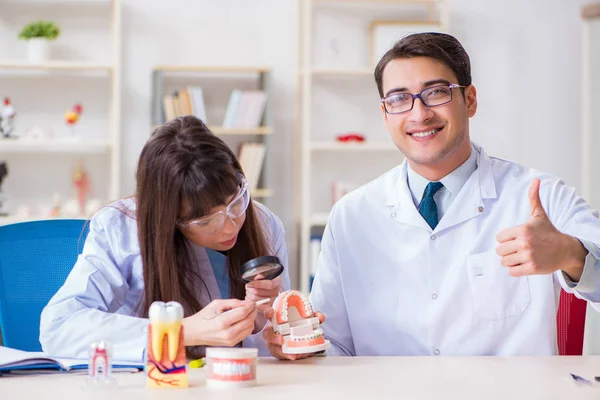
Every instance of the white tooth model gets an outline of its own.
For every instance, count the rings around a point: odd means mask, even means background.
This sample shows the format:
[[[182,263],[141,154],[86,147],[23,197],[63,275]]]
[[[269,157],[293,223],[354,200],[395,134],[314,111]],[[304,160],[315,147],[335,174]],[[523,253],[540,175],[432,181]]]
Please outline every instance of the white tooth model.
[[[184,313],[181,304],[172,301],[167,303],[161,302],[153,302],[149,309],[149,316],[148,343],[146,351],[147,360],[146,365],[147,387],[151,388],[176,387],[188,387],[188,383],[186,371],[186,360],[182,322]]]
[[[275,332],[284,336],[284,343],[282,347],[283,352],[289,354],[303,354],[317,352],[325,350],[330,347],[330,342],[324,338],[323,330],[320,327],[320,323],[319,318],[314,316],[311,304],[308,300],[300,291],[290,290],[279,294],[274,303],[273,306],[275,312],[271,321]]]

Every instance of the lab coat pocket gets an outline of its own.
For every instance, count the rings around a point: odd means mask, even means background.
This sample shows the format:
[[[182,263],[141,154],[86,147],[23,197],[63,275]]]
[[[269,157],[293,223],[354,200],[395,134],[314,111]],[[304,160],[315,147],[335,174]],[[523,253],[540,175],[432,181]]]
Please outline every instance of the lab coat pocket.
[[[523,313],[532,300],[528,281],[528,277],[514,277],[510,276],[508,268],[501,264],[501,259],[494,250],[469,256],[467,260],[467,270],[475,311],[480,317],[490,320],[497,320],[517,316]]]

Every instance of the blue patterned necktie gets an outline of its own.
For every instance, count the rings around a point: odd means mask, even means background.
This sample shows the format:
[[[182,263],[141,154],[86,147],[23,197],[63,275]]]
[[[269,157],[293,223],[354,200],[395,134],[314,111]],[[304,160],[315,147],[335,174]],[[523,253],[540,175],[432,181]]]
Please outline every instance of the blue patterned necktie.
[[[437,191],[439,191],[444,185],[440,182],[429,182],[425,190],[423,197],[419,206],[419,212],[432,229],[435,229],[439,221],[438,218],[438,213],[437,206],[433,197]]]

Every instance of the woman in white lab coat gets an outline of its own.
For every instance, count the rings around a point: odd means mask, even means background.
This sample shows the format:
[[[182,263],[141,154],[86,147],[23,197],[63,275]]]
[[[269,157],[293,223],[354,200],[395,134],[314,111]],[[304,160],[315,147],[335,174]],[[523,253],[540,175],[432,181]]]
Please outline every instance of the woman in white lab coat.
[[[115,360],[142,360],[147,341],[146,330],[149,305],[156,301],[178,301],[184,308],[184,341],[190,356],[201,356],[205,346],[233,346],[241,342],[243,346],[256,347],[265,352],[261,331],[266,321],[261,311],[273,302],[256,307],[255,302],[264,298],[274,299],[281,289],[288,289],[287,253],[281,221],[264,206],[251,201],[248,186],[239,163],[231,149],[197,118],[187,116],[175,119],[156,129],[142,150],[137,168],[137,188],[135,197],[117,201],[99,212],[91,219],[89,232],[82,252],[63,286],[50,301],[41,314],[40,341],[44,351],[52,356],[86,358],[88,345],[95,340],[105,340],[113,345]],[[252,258],[265,255],[277,255],[285,267],[282,275],[277,278],[244,284],[239,266]],[[233,312],[215,317],[225,310],[234,308]]]

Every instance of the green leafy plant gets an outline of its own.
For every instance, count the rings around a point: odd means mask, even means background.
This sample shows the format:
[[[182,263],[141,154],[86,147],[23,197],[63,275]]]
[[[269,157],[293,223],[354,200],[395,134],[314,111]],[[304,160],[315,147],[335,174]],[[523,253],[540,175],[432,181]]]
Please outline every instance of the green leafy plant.
[[[48,21],[35,21],[26,25],[19,34],[20,39],[45,38],[51,40],[56,39],[60,34],[60,29],[55,23]]]

